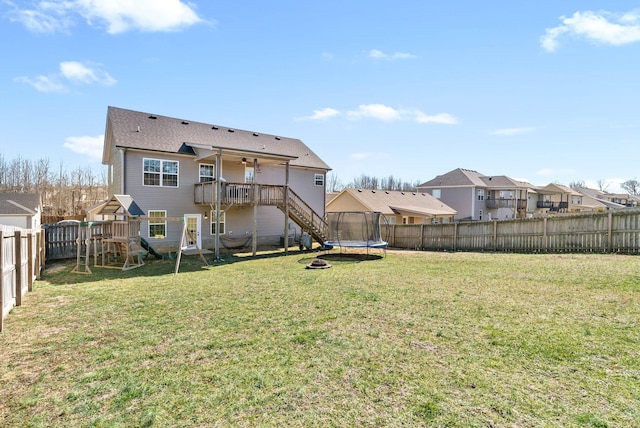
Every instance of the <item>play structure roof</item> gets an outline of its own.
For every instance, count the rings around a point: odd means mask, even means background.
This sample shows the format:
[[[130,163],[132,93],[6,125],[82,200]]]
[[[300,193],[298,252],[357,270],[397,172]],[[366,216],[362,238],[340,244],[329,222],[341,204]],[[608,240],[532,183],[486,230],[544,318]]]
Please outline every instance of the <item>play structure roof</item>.
[[[99,210],[98,214],[109,215],[113,215],[117,214],[121,215],[125,215],[129,217],[136,217],[145,215],[144,211],[139,207],[130,195],[113,195],[108,201],[104,203],[103,207]]]

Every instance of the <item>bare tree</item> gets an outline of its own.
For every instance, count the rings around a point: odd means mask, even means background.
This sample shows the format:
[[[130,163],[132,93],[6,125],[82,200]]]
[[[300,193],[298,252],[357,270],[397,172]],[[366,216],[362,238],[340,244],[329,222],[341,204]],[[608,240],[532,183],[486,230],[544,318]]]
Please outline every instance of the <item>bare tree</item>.
[[[375,190],[411,191],[415,191],[419,182],[413,183],[409,183],[396,178],[391,175],[388,177],[380,179],[380,178],[368,176],[363,174],[359,178],[355,178],[345,187]]]
[[[79,167],[69,174],[61,162],[57,175],[52,171],[50,160],[46,158],[35,161],[18,157],[9,161],[0,154],[0,192],[11,192],[37,193],[41,195],[45,215],[64,216],[83,213],[87,207],[94,205],[107,197],[106,176],[104,170],[98,178],[89,167]]]
[[[633,195],[640,195],[640,183],[637,179],[633,178],[635,179],[628,180],[622,183],[621,187],[630,194]]]
[[[571,182],[569,185],[570,188],[586,188],[586,185],[584,180],[579,180],[577,181]]]
[[[338,192],[340,191],[345,187],[335,173],[331,172],[327,174],[327,191],[332,192]]]
[[[599,190],[603,192],[606,192],[609,186],[609,183],[605,182],[607,181],[603,179],[598,179],[596,182],[597,185]]]

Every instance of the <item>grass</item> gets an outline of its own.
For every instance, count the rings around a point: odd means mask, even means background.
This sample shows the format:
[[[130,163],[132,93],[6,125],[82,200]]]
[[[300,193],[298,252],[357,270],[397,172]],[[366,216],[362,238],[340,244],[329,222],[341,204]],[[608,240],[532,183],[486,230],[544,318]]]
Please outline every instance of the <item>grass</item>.
[[[5,319],[5,330],[0,336],[0,425],[9,427],[68,426],[130,427],[201,426],[465,426],[474,427],[523,426],[615,427],[640,426],[640,259],[636,256],[598,255],[545,255],[389,252],[384,259],[330,258],[331,269],[304,269],[317,254],[297,253],[288,256],[265,254],[257,259],[235,256],[204,270],[197,257],[184,258],[177,278],[173,276],[173,262],[151,260],[143,267],[126,272],[96,268],[92,275],[71,274],[72,265],[51,265],[24,302]]]

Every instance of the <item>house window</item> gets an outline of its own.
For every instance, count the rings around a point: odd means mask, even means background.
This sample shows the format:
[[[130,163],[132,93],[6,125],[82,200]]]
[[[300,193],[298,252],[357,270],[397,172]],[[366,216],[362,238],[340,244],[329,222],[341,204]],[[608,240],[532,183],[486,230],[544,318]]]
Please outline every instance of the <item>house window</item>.
[[[199,182],[201,183],[206,182],[210,182],[215,180],[215,166],[211,164],[199,164]]]
[[[477,193],[477,197],[479,201],[483,201],[484,199],[485,194],[484,189],[478,189]]]
[[[324,175],[322,174],[315,174],[314,181],[315,186],[324,186]]]
[[[173,161],[144,158],[143,161],[143,184],[147,186],[174,187],[178,187],[178,161]]]
[[[433,217],[432,222],[432,224],[439,224],[439,218],[437,217]]]
[[[481,210],[479,210],[479,220],[482,220],[483,215],[483,211]]]
[[[167,223],[165,219],[166,217],[166,210],[158,210],[156,211],[149,211],[148,214],[149,218],[148,229],[148,236],[151,238],[163,239],[166,235],[166,231]]]
[[[432,192],[432,196],[437,199],[440,199],[441,195],[441,189],[433,189]]]
[[[214,235],[216,234],[216,211],[212,209],[210,217],[211,221],[211,234]],[[225,213],[221,211],[220,216],[220,234],[224,234],[225,232]]]
[[[255,171],[254,166],[246,166],[245,169],[245,183],[253,183],[255,178]]]

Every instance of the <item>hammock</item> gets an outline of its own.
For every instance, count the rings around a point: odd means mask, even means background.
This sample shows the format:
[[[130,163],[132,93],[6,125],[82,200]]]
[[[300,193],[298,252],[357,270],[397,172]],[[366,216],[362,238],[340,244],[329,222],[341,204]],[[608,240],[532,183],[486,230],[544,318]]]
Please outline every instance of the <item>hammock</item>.
[[[237,249],[242,248],[247,246],[252,239],[252,234],[247,234],[246,236],[240,237],[224,236],[220,236],[220,240],[226,249]]]

